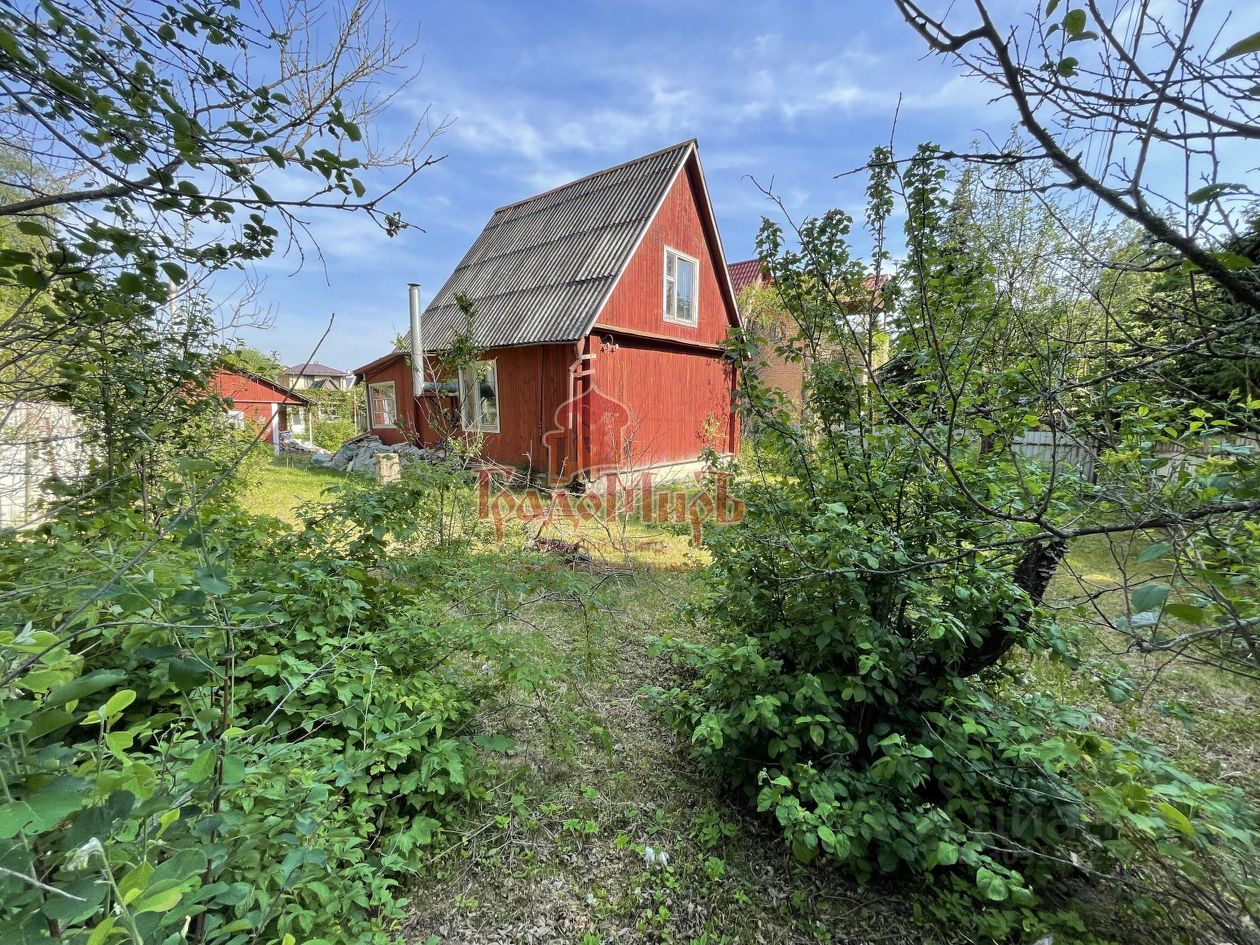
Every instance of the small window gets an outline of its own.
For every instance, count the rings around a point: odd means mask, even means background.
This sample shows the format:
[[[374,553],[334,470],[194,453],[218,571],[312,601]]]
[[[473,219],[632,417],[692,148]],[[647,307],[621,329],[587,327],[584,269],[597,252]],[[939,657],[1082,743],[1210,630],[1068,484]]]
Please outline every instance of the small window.
[[[664,320],[692,326],[697,324],[698,260],[667,247],[665,251],[664,276]]]
[[[371,428],[391,428],[396,426],[397,416],[397,409],[394,382],[385,382],[369,385],[369,404]]]
[[[227,422],[229,427],[240,429],[244,429],[245,423],[245,416],[243,410],[232,409],[227,410]]]
[[[463,426],[465,430],[481,432],[499,432],[497,369],[494,361],[482,361],[460,369],[460,394]]]

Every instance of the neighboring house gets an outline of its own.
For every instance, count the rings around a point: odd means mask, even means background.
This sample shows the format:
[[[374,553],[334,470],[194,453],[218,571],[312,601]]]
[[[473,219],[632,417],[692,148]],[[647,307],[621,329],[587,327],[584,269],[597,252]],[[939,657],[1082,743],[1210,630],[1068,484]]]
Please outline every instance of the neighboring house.
[[[281,381],[285,388],[296,390],[311,389],[328,389],[349,390],[355,383],[355,374],[314,362],[308,362],[284,368]]]
[[[788,313],[776,305],[762,306],[760,313],[742,312],[744,323],[765,322],[753,326],[762,335],[761,358],[757,370],[758,376],[766,386],[777,388],[798,404],[803,402],[805,381],[813,364],[843,361],[844,348],[827,347],[816,361],[806,357],[790,361],[776,350],[777,346],[798,333],[799,327]],[[885,274],[878,282],[871,276],[864,280],[864,298],[854,303],[848,315],[855,331],[864,335],[864,329],[871,328],[882,335],[879,323],[882,309],[878,291],[890,278]],[[729,269],[730,279],[737,298],[746,303],[745,290],[751,287],[762,289],[770,287],[774,282],[760,260],[753,259],[730,264]],[[887,355],[879,340],[880,348],[871,352],[871,358],[878,366]],[[861,358],[855,356],[853,364],[862,364]],[[873,325],[867,325],[865,320],[873,320]]]
[[[300,433],[310,428],[313,433],[312,401],[305,397],[265,378],[239,368],[216,368],[209,387],[227,402],[229,421],[243,427],[247,424],[265,428],[276,452],[280,450],[281,435],[287,432]]]
[[[420,335],[425,386],[419,398],[408,353],[393,352],[355,371],[366,385],[370,430],[388,442],[434,443],[449,437],[482,435],[481,454],[486,460],[528,469],[557,483],[614,470],[655,470],[662,479],[693,467],[706,447],[728,454],[737,450],[739,431],[732,401],[736,377],[719,344],[739,317],[694,139],[495,210],[484,229],[423,314]],[[474,309],[473,340],[485,352],[479,362],[450,377],[440,358],[469,328],[455,296],[467,298]]]
[[[796,327],[787,312],[768,315],[769,324],[755,326],[762,334],[761,357],[756,373],[763,384],[780,390],[795,402],[802,403],[806,368],[802,360],[790,361],[776,351],[774,347],[796,332]],[[732,286],[738,300],[744,298],[744,291],[750,287],[767,288],[772,280],[759,259],[752,259],[730,264],[729,271]],[[749,313],[744,312],[745,325],[749,322]]]

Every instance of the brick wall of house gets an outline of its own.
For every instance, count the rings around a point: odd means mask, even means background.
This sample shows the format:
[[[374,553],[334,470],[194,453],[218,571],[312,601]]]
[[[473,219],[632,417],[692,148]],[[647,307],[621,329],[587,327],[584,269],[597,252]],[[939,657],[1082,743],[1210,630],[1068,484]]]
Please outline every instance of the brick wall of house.
[[[789,398],[798,403],[802,403],[805,366],[803,361],[789,362],[775,352],[772,344],[767,342],[758,374],[764,385],[782,390]]]

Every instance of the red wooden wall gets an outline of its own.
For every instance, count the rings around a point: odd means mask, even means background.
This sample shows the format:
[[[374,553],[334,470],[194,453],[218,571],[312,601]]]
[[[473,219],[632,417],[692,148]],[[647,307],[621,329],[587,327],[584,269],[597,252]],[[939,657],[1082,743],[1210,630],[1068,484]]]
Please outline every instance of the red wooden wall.
[[[699,211],[701,195],[693,161],[689,162],[676,180],[596,322],[596,335],[601,326],[617,327],[694,343],[717,345],[724,339],[731,322],[731,311],[719,279],[726,279],[725,267],[717,252],[716,236],[709,239]],[[663,319],[664,251],[667,245],[699,260],[698,287],[698,325],[693,328]]]
[[[631,413],[634,464],[638,466],[694,460],[707,444],[721,451],[738,449],[737,428],[732,431],[731,400],[735,379],[718,346],[734,322],[734,305],[726,290],[726,268],[718,249],[718,238],[699,210],[704,203],[697,163],[690,159],[670,190],[596,322],[593,336],[617,343],[614,351],[596,343],[593,382],[604,394],[623,403]],[[698,319],[695,328],[663,320],[664,252],[667,246],[698,259]]]
[[[612,350],[597,348],[593,379],[595,390],[623,405],[630,416],[625,430],[631,464],[636,467],[695,460],[707,445],[721,452],[728,449],[728,427],[730,418],[731,368],[720,356],[704,351],[672,350],[624,339]],[[606,442],[594,462],[604,464],[618,464],[618,457],[607,454]]]
[[[253,378],[220,368],[215,372],[210,381],[210,388],[225,400],[230,401],[233,409],[240,410],[249,422],[265,426],[271,424],[271,404],[293,407],[305,406],[305,401],[289,396]],[[286,412],[279,409],[281,433],[288,429]]]
[[[525,468],[545,469],[546,459],[544,436],[552,427],[554,411],[568,395],[568,368],[576,357],[573,344],[556,344],[494,349],[486,353],[485,358],[496,362],[499,396],[499,433],[484,433],[482,455],[492,461]],[[364,375],[365,384],[394,381],[398,408],[399,425],[395,428],[371,429],[388,444],[407,442],[435,444],[444,432],[453,428],[462,436],[473,436],[462,431],[456,398],[427,395],[418,403],[414,400],[411,369],[407,359],[399,358]],[[427,359],[429,367],[426,377],[431,380],[441,372],[434,359]]]
[[[410,364],[401,356],[364,374],[361,383],[370,384],[394,381],[398,424],[392,428],[372,427],[371,390],[366,388],[369,427],[370,432],[380,437],[384,443],[393,445],[404,442],[417,442],[415,410],[408,407],[412,402],[412,380]]]

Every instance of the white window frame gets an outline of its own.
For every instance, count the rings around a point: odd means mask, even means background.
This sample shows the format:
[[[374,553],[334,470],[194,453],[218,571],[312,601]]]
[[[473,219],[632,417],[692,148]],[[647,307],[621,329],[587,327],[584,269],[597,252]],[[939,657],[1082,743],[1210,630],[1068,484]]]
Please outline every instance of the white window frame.
[[[664,321],[688,327],[697,327],[699,307],[699,286],[700,268],[698,259],[666,244],[662,264],[663,287],[662,308]],[[677,315],[677,266],[673,278],[668,274],[669,260],[672,255],[677,260],[688,262],[694,267],[692,314],[690,319],[682,318]],[[674,312],[671,312],[671,297],[674,304]]]
[[[243,410],[237,409],[228,409],[226,412],[228,426],[237,429],[245,429],[245,415]]]
[[[459,386],[461,426],[467,432],[500,433],[501,400],[497,366],[497,362],[492,359],[477,362],[460,368],[459,375]],[[468,381],[470,371],[473,383],[479,383],[482,366],[489,366],[493,373],[493,386],[495,397],[495,415],[493,425],[485,424],[478,418],[470,420],[467,393],[471,386]]]
[[[368,385],[368,420],[370,429],[397,429],[398,409],[395,381],[373,383]],[[389,388],[389,397],[393,407],[389,412],[395,422],[386,424],[377,424],[373,399],[376,390]]]

